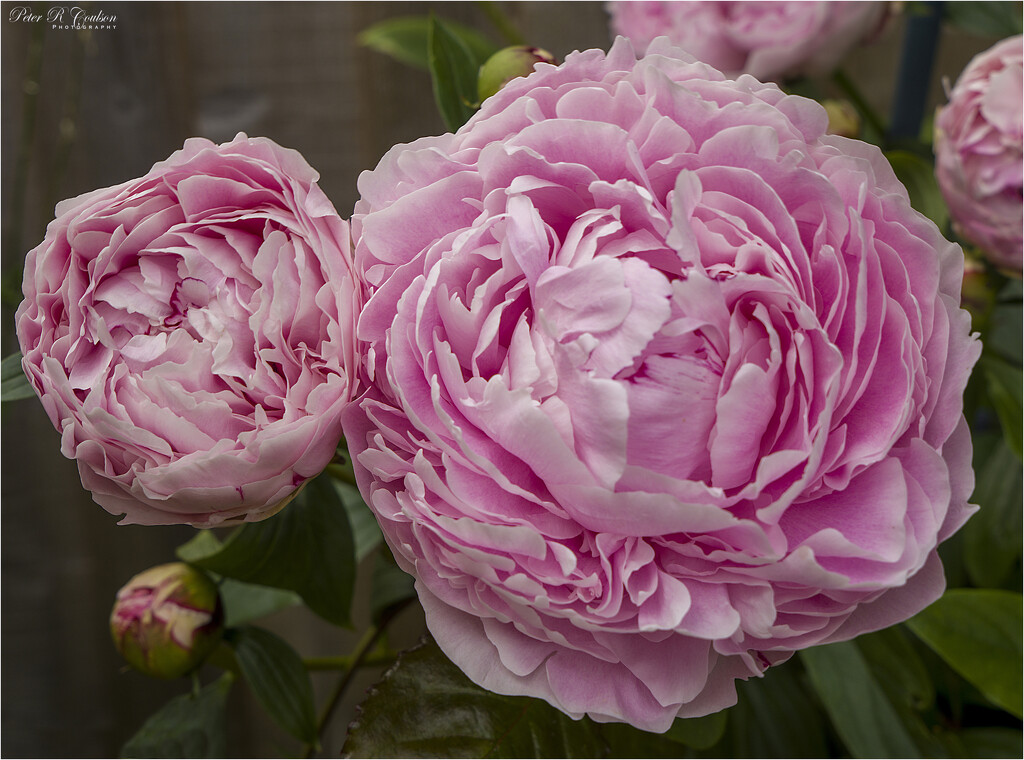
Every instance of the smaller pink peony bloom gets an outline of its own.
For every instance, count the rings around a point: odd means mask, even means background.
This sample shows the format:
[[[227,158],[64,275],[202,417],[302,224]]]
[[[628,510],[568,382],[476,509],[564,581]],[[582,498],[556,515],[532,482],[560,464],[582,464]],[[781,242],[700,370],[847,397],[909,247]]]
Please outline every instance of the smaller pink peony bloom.
[[[638,1],[608,3],[614,33],[630,38],[641,54],[656,37],[667,36],[671,42],[700,60],[732,76],[748,73],[764,81],[829,74],[853,46],[876,31],[886,15],[886,2],[680,2]]]
[[[223,630],[223,609],[216,585],[203,572],[183,563],[171,563],[152,568],[135,576],[119,591],[110,618],[110,629],[116,648],[131,666],[148,675],[159,678],[176,678],[186,675],[200,665],[219,643]]]
[[[1000,267],[1020,272],[1024,258],[1022,251],[1022,174],[1022,113],[1024,109],[1024,38],[1018,36],[1004,40],[973,59],[960,76],[949,95],[949,103],[938,111],[935,124],[936,175],[958,232],[981,248],[991,261]]]
[[[341,435],[340,413],[352,396],[354,359],[353,324],[361,301],[350,272],[349,229],[316,183],[318,175],[299,154],[267,140],[240,135],[221,146],[195,138],[141,178],[61,202],[41,244],[27,255],[23,287],[25,298],[15,315],[25,371],[62,439],[62,453],[77,460],[83,484],[109,513],[125,515],[123,523],[211,525],[266,518],[285,505],[302,483],[320,472],[332,457]]]

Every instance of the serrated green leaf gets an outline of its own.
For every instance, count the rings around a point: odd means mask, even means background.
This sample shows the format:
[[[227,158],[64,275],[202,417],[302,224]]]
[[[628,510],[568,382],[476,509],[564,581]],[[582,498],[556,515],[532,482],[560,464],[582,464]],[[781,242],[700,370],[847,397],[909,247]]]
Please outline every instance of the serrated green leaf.
[[[392,558],[378,555],[375,561],[372,585],[371,603],[371,615],[374,622],[379,624],[390,609],[416,595],[413,578],[396,565]]]
[[[446,24],[431,14],[428,26],[428,64],[431,75],[436,104],[449,130],[456,132],[476,111],[478,64],[465,44],[450,29]]]
[[[309,676],[298,653],[282,639],[269,631],[253,626],[244,626],[227,631],[225,638],[232,648],[239,667],[257,699],[273,720],[296,738],[308,744],[317,742],[317,729],[312,687]]]
[[[946,2],[942,4],[944,21],[952,25],[981,36],[1008,37],[1020,34],[1022,30],[1022,15],[1019,3],[1002,1],[994,2],[975,0]]]
[[[981,691],[993,703],[1021,718],[1022,712],[1021,673],[1024,666],[1022,659],[1022,598],[1020,593],[988,589],[954,589],[948,591],[937,601],[907,622],[910,629],[962,676]]]
[[[906,188],[912,205],[915,209],[929,218],[941,229],[945,229],[949,219],[948,210],[934,174],[934,167],[932,163],[911,152],[903,150],[892,150],[885,153],[897,177]]]
[[[976,463],[977,479],[972,501],[980,506],[962,530],[964,545],[964,563],[972,582],[980,587],[998,588],[1010,583],[1020,583],[1020,569],[1023,547],[1024,522],[1022,515],[1024,499],[1024,486],[1020,461],[1001,437],[992,448]]]
[[[203,554],[190,542],[179,549],[179,557],[202,568],[237,580],[296,592],[316,614],[337,625],[348,625],[356,571],[353,537],[345,508],[329,476],[320,476],[308,482],[293,501],[276,515],[261,522],[247,524],[235,530],[222,545],[211,553]]]
[[[1022,401],[1022,387],[1024,380],[1021,369],[994,355],[988,354],[981,357],[980,364],[987,381],[988,393],[999,417],[1007,441],[1019,460],[1022,456],[1022,445],[1024,437],[1022,426],[1024,419],[1024,401]]]
[[[429,70],[428,34],[429,18],[425,16],[410,16],[388,19],[377,23],[369,27],[358,35],[358,41],[364,45],[414,67]],[[446,21],[447,26],[465,45],[472,55],[478,66],[499,48],[474,29],[454,21]]]
[[[301,598],[296,592],[246,583],[230,578],[224,578],[218,586],[224,609],[224,626],[230,628],[261,618],[278,611],[301,603]]]
[[[21,363],[22,355],[18,352],[5,357],[0,364],[0,401],[5,402],[35,397],[36,393],[23,371]]]
[[[395,757],[414,758],[437,757],[590,758],[604,753],[598,732],[590,722],[573,720],[541,700],[524,697],[508,697],[486,691],[475,685],[447,659],[433,641],[429,641],[403,654],[361,705],[355,722],[351,723],[342,752],[344,756],[366,758]]]
[[[905,758],[920,757],[921,753],[907,732],[892,704],[874,678],[866,661],[853,642],[842,642],[803,650],[800,655],[818,695],[836,730],[854,758],[896,757]]]
[[[224,673],[220,678],[203,688],[196,694],[187,694],[176,697],[148,719],[135,735],[126,742],[120,753],[120,758],[217,758],[226,756],[225,711],[227,698],[233,679],[232,673]]]

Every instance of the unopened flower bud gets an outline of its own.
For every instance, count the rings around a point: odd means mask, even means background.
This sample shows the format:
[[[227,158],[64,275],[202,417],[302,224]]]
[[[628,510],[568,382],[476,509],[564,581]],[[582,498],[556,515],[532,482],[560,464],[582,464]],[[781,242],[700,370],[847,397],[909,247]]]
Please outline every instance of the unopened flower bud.
[[[135,576],[119,591],[110,619],[111,632],[117,649],[132,667],[150,676],[169,679],[185,675],[200,665],[219,643],[223,628],[223,612],[217,587],[203,572],[184,563],[171,563],[152,568]]]
[[[965,257],[964,266],[964,273],[961,291],[961,305],[971,313],[973,324],[979,326],[991,310],[994,300],[994,294],[988,283],[988,278],[985,267],[981,261],[968,253]]]
[[[853,105],[847,101],[839,100],[823,100],[822,104],[828,116],[828,133],[849,138],[856,138],[860,131],[860,117]]]
[[[493,95],[512,79],[528,75],[533,72],[535,64],[541,62],[555,64],[555,58],[547,51],[540,48],[527,46],[513,46],[502,49],[490,57],[480,69],[478,81],[478,94],[481,101]]]

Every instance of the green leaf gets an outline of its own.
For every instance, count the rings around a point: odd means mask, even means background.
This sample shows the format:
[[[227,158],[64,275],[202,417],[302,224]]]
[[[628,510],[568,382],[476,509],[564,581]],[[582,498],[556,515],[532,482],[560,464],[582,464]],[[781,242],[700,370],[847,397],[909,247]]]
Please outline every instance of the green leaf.
[[[803,650],[800,656],[833,725],[854,758],[897,757],[909,758],[921,755],[884,692],[875,680],[867,663],[853,642],[842,642]]]
[[[980,365],[986,377],[989,396],[995,408],[1008,443],[1018,458],[1022,458],[1022,439],[1024,435],[1022,431],[1022,420],[1024,420],[1024,401],[1022,401],[1022,385],[1024,385],[1024,376],[1020,367],[1016,367],[1004,360],[991,354],[981,356]]]
[[[1021,730],[1010,728],[993,726],[966,729],[958,734],[961,744],[967,751],[967,756],[981,760],[987,758],[1021,758],[1024,750]]]
[[[591,724],[609,748],[607,754],[597,756],[615,759],[631,760],[635,758],[657,758],[670,759],[688,755],[690,751],[679,743],[671,740],[664,734],[655,734],[643,731],[627,724],[618,723],[596,724],[585,718],[584,720]]]
[[[892,150],[885,153],[897,177],[907,189],[912,207],[933,221],[941,229],[945,229],[949,219],[948,210],[935,177],[933,164],[912,152],[901,150]]]
[[[22,357],[19,351],[4,358],[0,364],[0,401],[4,402],[24,399],[34,397],[36,393],[23,371],[21,363]]]
[[[309,608],[329,622],[339,625],[348,625],[356,571],[353,538],[345,508],[329,476],[320,476],[308,482],[293,501],[276,515],[261,522],[247,524],[235,530],[221,546],[210,554],[202,554],[190,543],[179,549],[179,557],[204,569],[244,582],[293,591],[300,595]]]
[[[176,555],[183,561],[192,563],[216,552],[222,547],[222,543],[211,530],[199,530],[191,539],[177,548]]]
[[[590,721],[575,721],[539,699],[503,696],[486,691],[475,685],[444,655],[432,640],[404,653],[370,693],[350,727],[342,755],[365,758],[395,757],[414,758],[546,757],[587,758],[604,754],[596,727]]]
[[[357,488],[348,483],[333,479],[333,483],[346,510],[354,541],[356,562],[360,562],[383,542],[383,535],[379,525],[373,513],[363,500]]]
[[[866,660],[874,678],[884,692],[910,738],[924,757],[939,757],[954,756],[946,746],[952,737],[944,729],[936,705],[936,691],[932,673],[921,657],[932,655],[919,641],[901,626],[893,627],[858,637],[856,644]]]
[[[414,67],[429,70],[428,38],[429,32],[429,18],[425,16],[410,16],[388,19],[377,23],[369,27],[358,35],[359,43]],[[447,28],[461,40],[471,53],[478,66],[497,50],[497,46],[473,28],[451,21],[446,21]]]
[[[428,27],[428,60],[436,103],[449,130],[455,133],[476,111],[478,64],[467,47],[445,24],[431,14]]]
[[[220,678],[203,688],[196,694],[187,694],[176,697],[148,719],[135,735],[126,742],[120,753],[120,758],[216,758],[226,756],[225,713],[226,701],[233,679],[232,673],[224,673]]]
[[[769,668],[764,676],[737,683],[738,703],[728,710],[728,724],[723,740],[707,751],[707,757],[750,757],[817,758],[834,756],[828,738],[827,719],[813,695],[813,691],[806,685],[799,659]]]
[[[1022,504],[1024,500],[1024,487],[1020,462],[1004,440],[1000,438],[994,447],[976,463],[977,481],[972,501],[980,507],[963,528],[965,566],[972,582],[981,587],[998,588],[1008,583],[1019,583],[1024,529],[1022,521]]]
[[[272,613],[301,603],[301,598],[295,592],[247,583],[225,577],[218,586],[224,608],[224,626],[230,628],[261,618]]]
[[[948,591],[937,601],[907,622],[912,631],[964,678],[976,687],[993,703],[1021,718],[1022,712],[1021,675],[1022,667],[1022,598],[1020,593],[987,589],[956,589]]]
[[[1019,300],[1015,302],[996,304],[989,318],[984,340],[986,350],[994,352],[1018,367],[1024,359],[1022,327],[1024,323],[1024,307]]]
[[[371,606],[371,614],[374,622],[380,624],[386,613],[396,605],[416,596],[413,578],[396,565],[392,558],[378,555],[375,562],[372,585]]]
[[[309,676],[298,653],[282,639],[269,631],[253,626],[244,626],[226,632],[225,639],[232,647],[241,671],[259,702],[278,725],[306,744],[317,742],[317,728],[312,688]]]
[[[896,625],[887,629],[858,637],[856,643],[867,662],[875,679],[894,702],[898,701],[917,710],[929,709],[935,702],[935,688],[927,668],[915,649],[916,640]]]
[[[698,718],[676,719],[665,735],[668,739],[681,744],[698,749],[710,748],[722,738],[727,724],[727,711],[721,711],[710,715]]]
[[[1019,3],[1009,2],[984,2],[977,0],[943,2],[943,15],[946,22],[980,36],[1008,37],[1020,34],[1022,30],[1022,17]]]

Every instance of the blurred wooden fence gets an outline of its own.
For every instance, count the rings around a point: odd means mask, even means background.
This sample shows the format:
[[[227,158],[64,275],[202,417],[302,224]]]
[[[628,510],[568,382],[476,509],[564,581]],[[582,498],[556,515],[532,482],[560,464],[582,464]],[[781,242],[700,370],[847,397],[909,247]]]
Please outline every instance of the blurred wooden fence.
[[[346,218],[357,197],[356,178],[394,144],[443,131],[426,75],[357,45],[356,34],[379,19],[434,11],[496,36],[477,3],[361,2],[88,3],[89,12],[116,17],[116,28],[79,32],[15,18],[19,6],[43,16],[53,4],[2,3],[2,223],[4,272],[40,240],[57,200],[139,176],[195,134],[223,142],[241,130],[301,151],[322,176],[321,186]],[[173,558],[173,548],[190,536],[191,529],[120,527],[82,490],[74,464],[60,456],[58,436],[34,400],[7,405],[2,411],[2,755],[10,757],[115,757],[121,744],[157,706],[184,689],[184,683],[160,684],[123,669],[108,639],[106,618],[116,589],[135,572]],[[529,41],[562,57],[573,49],[608,46],[610,38],[602,2],[506,2],[500,4]],[[898,19],[873,46],[854,52],[847,69],[880,111],[888,111],[903,22]],[[237,756],[280,755],[290,746],[249,699],[232,699],[231,754]],[[306,614],[279,614],[271,624],[308,655],[334,654],[353,642]],[[940,76],[955,77],[969,57],[992,41],[946,34],[932,85],[932,104],[940,99]],[[376,674],[368,673],[356,685],[327,744],[328,756],[337,754],[346,719]],[[2,317],[3,355],[14,350],[12,282],[7,283]],[[403,621],[397,636],[411,643],[421,632],[421,616],[413,610]],[[321,692],[331,683],[318,676],[315,683]]]

